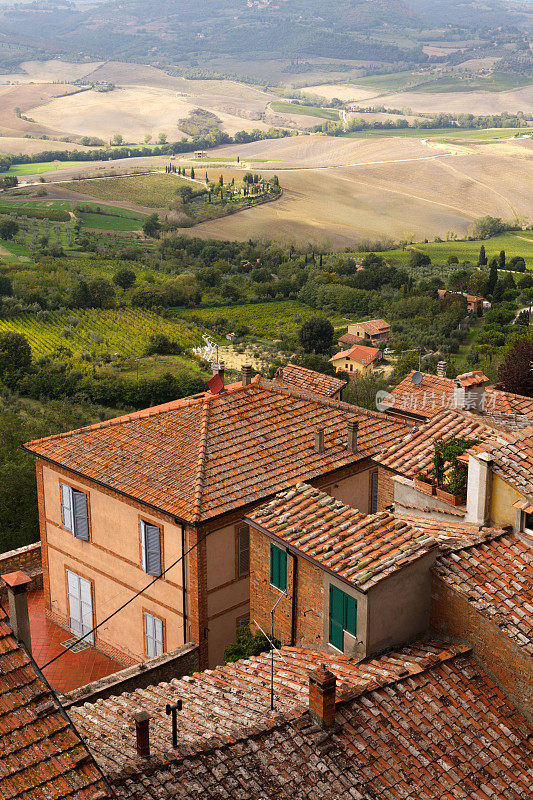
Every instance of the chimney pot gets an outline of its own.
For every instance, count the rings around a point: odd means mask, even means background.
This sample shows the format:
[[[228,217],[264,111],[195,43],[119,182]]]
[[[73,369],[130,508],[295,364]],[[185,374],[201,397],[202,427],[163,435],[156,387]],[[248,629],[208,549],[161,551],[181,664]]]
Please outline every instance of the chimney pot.
[[[324,445],[324,429],[319,429],[315,431],[314,438],[314,446],[315,452],[319,453],[323,453],[325,448]]]
[[[437,375],[441,377],[446,377],[447,371],[447,362],[445,361],[439,361],[437,365]]]
[[[16,571],[1,576],[7,587],[8,594],[9,614],[10,625],[16,638],[19,642],[23,642],[28,652],[31,654],[31,637],[27,597],[27,591],[28,587],[31,583],[31,579],[22,571]]]
[[[242,365],[242,386],[246,386],[251,384],[252,376],[252,365]]]
[[[136,733],[136,746],[138,755],[143,758],[150,758],[150,745],[149,726],[150,716],[145,710],[140,710],[133,715],[135,721]]]
[[[320,664],[317,669],[309,672],[309,711],[312,717],[323,727],[329,727],[333,725],[335,720],[336,684],[336,676],[326,668],[324,664]]]
[[[358,420],[348,420],[347,427],[347,446],[350,451],[354,453],[358,451],[357,442],[359,425]]]

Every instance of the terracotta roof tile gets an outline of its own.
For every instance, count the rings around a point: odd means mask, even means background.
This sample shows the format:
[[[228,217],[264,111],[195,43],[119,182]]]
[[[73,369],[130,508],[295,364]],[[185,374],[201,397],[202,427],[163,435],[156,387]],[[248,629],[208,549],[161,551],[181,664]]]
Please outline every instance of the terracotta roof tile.
[[[423,378],[421,383],[417,385],[413,384],[412,377],[415,371],[411,371],[391,392],[392,396],[390,404],[390,408],[413,414],[427,419],[444,409],[457,409],[458,403],[456,392],[456,380],[440,376],[423,373]],[[507,417],[512,416],[521,428],[533,421],[533,398],[527,397],[496,389],[492,387],[486,387],[485,392],[484,412],[488,415],[492,415],[496,418],[501,417],[502,425],[505,425]],[[518,417],[526,417],[521,421]]]
[[[503,442],[509,435],[493,427],[485,417],[460,411],[444,410],[434,415],[428,422],[407,433],[404,438],[388,447],[375,457],[379,463],[388,468],[409,478],[413,478],[418,473],[432,468],[434,452],[434,441],[447,441],[455,437],[475,440],[481,443],[481,449],[486,449],[485,443],[493,441]]]
[[[270,657],[266,654],[197,675],[71,709],[73,718],[110,780],[119,798],[130,800],[151,797],[160,800],[270,800],[367,800],[384,797],[388,800],[447,800],[454,798],[482,800],[504,797],[520,800],[528,795],[531,782],[531,728],[474,661],[467,647],[426,640],[365,663],[355,664],[350,658],[294,648],[283,648],[274,663],[275,712],[269,710]],[[323,731],[308,714],[308,672],[320,662],[337,677],[337,702],[335,726]],[[151,759],[139,759],[135,753],[132,714],[141,707],[150,713]],[[177,750],[171,748],[169,719],[165,714],[165,703],[183,699]]]
[[[374,361],[379,355],[381,351],[379,349],[356,344],[347,350],[341,351],[329,359],[330,363],[336,361],[342,358],[349,358],[366,366]]]
[[[37,456],[47,459],[145,503],[188,521],[204,520],[264,498],[304,478],[311,479],[374,454],[406,433],[406,425],[387,416],[258,377],[248,386],[237,385],[218,395],[205,394],[74,431],[31,442],[26,447]],[[347,421],[354,418],[359,421],[358,452],[354,454],[347,447]],[[314,448],[314,432],[318,427],[325,431],[325,452],[317,453]]]
[[[383,319],[375,319],[371,320],[357,323],[358,325],[362,327],[369,336],[375,336],[384,333],[389,332],[391,327],[387,321]]]
[[[287,491],[279,493],[272,501],[253,512],[246,520],[255,527],[280,539],[316,561],[323,567],[335,573],[365,592],[380,581],[438,547],[437,541],[424,530],[385,511],[369,515],[365,515],[307,484],[299,484]]]
[[[346,381],[289,363],[278,371],[277,378],[289,386],[306,390],[328,397],[332,397],[346,386]]]
[[[360,338],[353,334],[347,333],[343,335],[338,339],[339,344],[343,344],[349,347],[355,344],[361,340],[361,336]]]
[[[434,567],[436,573],[448,586],[465,596],[470,604],[482,614],[492,619],[503,633],[511,639],[528,654],[533,654],[533,572],[531,550],[514,534],[508,534],[440,557]]]
[[[5,800],[40,800],[44,798],[63,798],[71,800],[91,800],[100,791],[102,798],[110,797],[101,774],[88,750],[63,713],[56,697],[41,676],[23,648],[15,639],[4,614],[0,612],[0,796]]]

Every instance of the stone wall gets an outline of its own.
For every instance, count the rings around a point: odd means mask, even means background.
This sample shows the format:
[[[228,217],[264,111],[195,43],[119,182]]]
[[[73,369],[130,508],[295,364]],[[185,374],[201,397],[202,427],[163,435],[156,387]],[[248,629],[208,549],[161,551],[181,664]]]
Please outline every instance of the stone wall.
[[[0,575],[18,571],[22,571],[30,577],[32,582],[29,588],[30,591],[43,588],[43,573],[41,551],[41,544],[38,542],[17,549],[8,551],[0,554]],[[7,591],[3,582],[0,582],[0,602],[5,603],[7,596]]]
[[[101,699],[164,682],[168,682],[174,678],[180,678],[199,670],[199,653],[198,646],[194,643],[190,643],[172,651],[127,668],[61,696],[61,702],[65,708],[91,703]]]

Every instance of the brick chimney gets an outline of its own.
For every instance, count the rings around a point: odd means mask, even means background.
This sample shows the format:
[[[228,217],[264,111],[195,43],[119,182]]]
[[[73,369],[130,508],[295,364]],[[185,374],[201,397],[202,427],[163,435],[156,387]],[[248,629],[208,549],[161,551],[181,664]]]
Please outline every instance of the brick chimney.
[[[473,411],[479,413],[484,412],[485,400],[485,386],[489,379],[480,370],[459,375],[455,380],[454,398],[456,408]]]
[[[150,715],[145,710],[141,710],[133,714],[136,730],[136,747],[138,755],[143,758],[150,758],[150,744],[149,727]]]
[[[446,377],[447,369],[447,362],[443,361],[439,361],[437,365],[437,376],[445,378]]]
[[[357,420],[348,420],[347,425],[347,446],[350,451],[354,453],[357,452],[357,443],[359,424]]]
[[[0,576],[7,586],[9,609],[9,615],[10,625],[18,642],[23,642],[28,652],[31,654],[31,637],[27,598],[27,590],[31,580],[23,571],[17,571]]]
[[[242,386],[246,386],[251,384],[252,376],[252,365],[242,365]]]
[[[325,447],[324,446],[324,429],[317,429],[314,434],[314,451],[320,454],[324,452]]]
[[[225,362],[220,361],[218,362],[214,362],[211,364],[212,372],[213,376],[219,375],[224,382],[225,368]]]
[[[320,664],[317,669],[309,672],[309,711],[311,716],[323,727],[329,727],[333,725],[335,720],[336,684],[336,676],[326,668],[324,664]]]

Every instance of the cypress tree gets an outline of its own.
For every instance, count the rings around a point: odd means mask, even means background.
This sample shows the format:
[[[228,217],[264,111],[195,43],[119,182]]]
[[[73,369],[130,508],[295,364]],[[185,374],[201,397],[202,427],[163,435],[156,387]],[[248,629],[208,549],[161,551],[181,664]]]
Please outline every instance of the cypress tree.
[[[506,263],[506,255],[504,250],[501,250],[499,256],[499,268],[501,269],[505,269]]]
[[[485,249],[484,245],[482,244],[480,248],[478,263],[479,266],[483,266],[487,265],[488,261],[486,256]]]
[[[192,180],[193,179],[195,178],[195,172],[194,168],[191,168],[191,172],[190,176]]]
[[[492,295],[498,280],[498,261],[495,256],[491,261],[490,266],[490,270],[488,286],[488,293]]]

